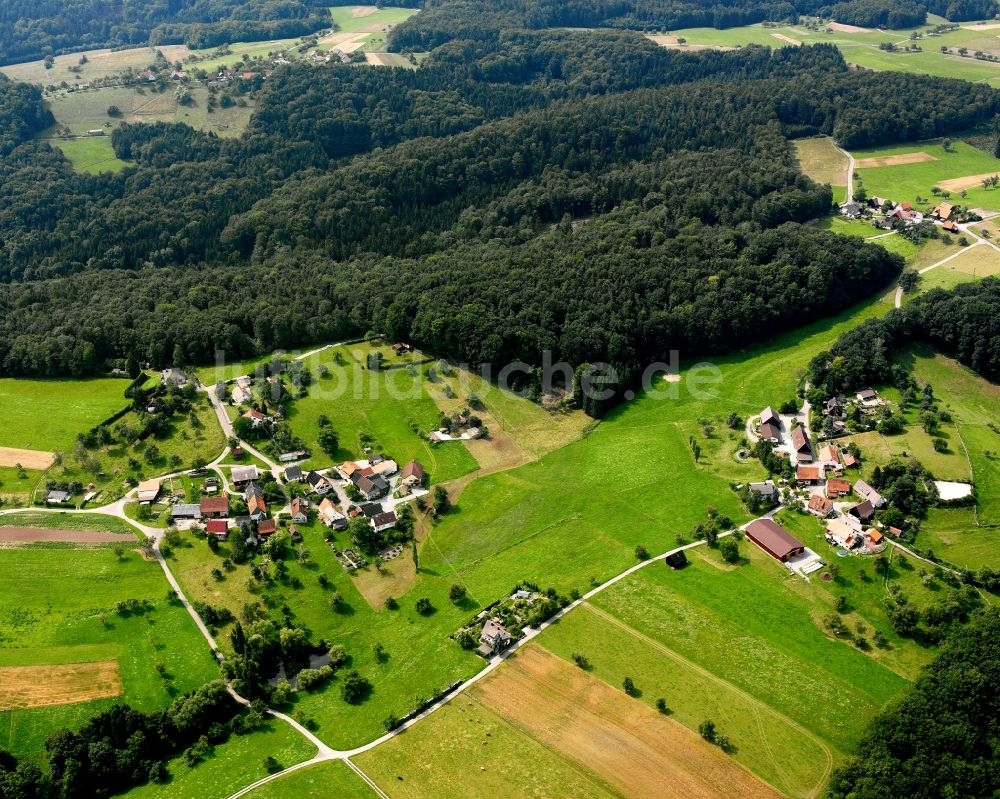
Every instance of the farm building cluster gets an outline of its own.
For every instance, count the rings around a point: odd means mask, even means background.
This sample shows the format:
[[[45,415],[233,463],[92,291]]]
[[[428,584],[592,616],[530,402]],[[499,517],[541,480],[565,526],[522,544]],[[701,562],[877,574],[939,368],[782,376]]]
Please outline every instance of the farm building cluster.
[[[897,203],[887,199],[874,196],[860,201],[848,201],[840,206],[840,213],[848,219],[869,221],[874,227],[885,230],[896,230],[901,228],[914,227],[926,223],[936,224],[945,232],[956,234],[961,233],[960,223],[979,221],[980,217],[964,208],[943,200],[934,206],[930,213],[926,214],[916,209],[908,202]]]

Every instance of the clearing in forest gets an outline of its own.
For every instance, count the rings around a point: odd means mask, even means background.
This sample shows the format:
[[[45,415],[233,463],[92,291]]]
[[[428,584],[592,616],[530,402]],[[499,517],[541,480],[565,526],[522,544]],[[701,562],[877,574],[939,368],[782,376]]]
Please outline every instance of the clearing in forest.
[[[123,692],[118,661],[103,661],[88,663],[0,667],[0,710],[46,707],[120,696]]]
[[[694,799],[777,797],[781,794],[749,773],[715,746],[701,739],[697,734],[536,645],[530,645],[471,690],[473,696],[560,755],[596,773],[598,777],[628,797],[684,797]]]

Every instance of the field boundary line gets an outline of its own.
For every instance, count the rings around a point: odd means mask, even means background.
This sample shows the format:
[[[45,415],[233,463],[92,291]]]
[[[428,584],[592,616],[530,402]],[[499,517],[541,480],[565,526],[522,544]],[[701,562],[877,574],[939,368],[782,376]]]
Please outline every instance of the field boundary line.
[[[342,759],[348,766],[354,772],[382,799],[390,799],[390,797],[379,787],[375,781],[371,778],[356,764],[348,758]]]
[[[834,759],[830,746],[800,724],[737,686],[697,664],[653,638],[638,630],[604,610],[595,606],[588,601],[583,601],[582,606],[588,610],[641,641],[651,646],[676,662],[688,668],[708,680],[728,689],[748,702],[752,707],[761,708],[786,724],[815,743],[825,755],[827,760],[825,771],[809,795],[814,796],[822,789],[833,768]]]

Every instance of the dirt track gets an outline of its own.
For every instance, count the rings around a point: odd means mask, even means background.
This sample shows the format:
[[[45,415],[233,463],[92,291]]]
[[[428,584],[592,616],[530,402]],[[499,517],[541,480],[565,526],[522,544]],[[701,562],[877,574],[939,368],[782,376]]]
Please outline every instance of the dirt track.
[[[470,691],[473,696],[550,748],[590,770],[627,797],[694,799],[777,799],[780,794],[691,731],[532,643]]]
[[[123,693],[117,660],[77,664],[0,667],[0,711],[16,708],[34,708],[67,704],[102,698],[118,697]]]
[[[19,464],[26,469],[34,469],[43,470],[50,467],[54,459],[54,454],[50,452],[15,448],[0,447],[0,467],[13,467]]]
[[[71,543],[117,543],[136,544],[137,540],[133,535],[95,531],[78,531],[43,528],[5,527],[0,527],[0,543],[8,542],[13,543],[60,542]]]

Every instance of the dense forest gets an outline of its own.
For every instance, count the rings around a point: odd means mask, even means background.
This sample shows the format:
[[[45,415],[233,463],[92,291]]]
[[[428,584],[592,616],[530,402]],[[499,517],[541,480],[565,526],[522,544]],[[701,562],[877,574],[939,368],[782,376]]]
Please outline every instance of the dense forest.
[[[75,50],[150,44],[187,44],[198,48],[214,46],[226,42],[299,36],[333,26],[326,3],[316,0],[170,0],[164,3],[152,3],[139,0],[0,0],[0,65],[32,60]]]
[[[989,380],[1000,382],[1000,280],[990,276],[977,283],[961,284],[951,291],[934,289],[915,299],[903,308],[892,311],[883,318],[869,320],[842,335],[830,350],[816,355],[809,367],[810,382],[827,396],[879,384],[893,384],[905,378],[902,368],[894,359],[893,353],[910,342],[923,342],[946,354],[954,357]]]
[[[857,756],[833,773],[828,793],[831,799],[894,799],[905,796],[914,799],[939,799],[943,797],[995,797],[1000,781],[997,753],[1000,718],[1000,693],[996,689],[1000,676],[1000,613],[991,608],[966,625],[955,628],[932,663],[927,666],[904,697],[887,708],[877,717],[860,743]]]

